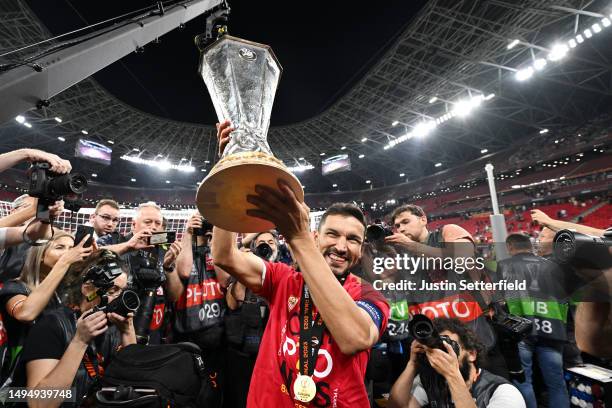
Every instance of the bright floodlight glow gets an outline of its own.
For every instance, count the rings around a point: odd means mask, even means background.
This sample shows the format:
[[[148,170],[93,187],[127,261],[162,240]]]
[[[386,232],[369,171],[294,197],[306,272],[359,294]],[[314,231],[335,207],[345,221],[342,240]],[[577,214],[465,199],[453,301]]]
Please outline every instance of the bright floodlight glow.
[[[547,64],[546,59],[542,58],[541,58],[534,60],[533,67],[538,71],[543,69],[546,65]]]
[[[334,186],[334,188],[338,186],[338,185],[334,183],[332,186],[333,188]]]
[[[95,178],[95,177],[99,176],[95,173],[92,173],[91,176]]]
[[[62,123],[62,119],[59,117],[55,117],[54,120],[59,123]]]
[[[552,48],[547,58],[551,61],[556,61],[560,60],[566,56],[568,52],[568,48],[567,45],[563,44],[555,44]]]
[[[435,122],[431,121],[426,121],[428,122],[421,122],[417,124],[414,128],[412,132],[413,135],[419,137],[423,137],[430,133],[436,126]]]
[[[542,134],[548,133],[549,130],[546,128],[541,130],[540,129],[539,133]]]
[[[575,38],[578,44],[580,44],[584,42],[584,39],[582,35],[581,34],[577,34]]]
[[[591,26],[593,27],[591,27],[594,33],[598,33],[602,31],[602,30],[601,26],[597,23],[596,23]]]
[[[32,125],[30,123],[26,122],[24,122],[23,125],[29,128],[32,128]]]
[[[398,126],[396,125],[400,123],[396,120],[396,122],[395,120],[392,124],[393,127]]]
[[[524,81],[532,77],[535,70],[531,67],[527,67],[516,72],[515,75],[516,80],[520,81]]]
[[[366,180],[366,184],[370,184],[371,182],[371,180]]]
[[[400,173],[399,175],[400,177],[404,177],[405,175],[405,173]]]
[[[489,94],[483,98],[487,101],[495,97],[495,94],[493,93],[491,93]]]
[[[341,149],[341,150],[345,150],[346,148],[346,146],[342,146]]]
[[[59,136],[60,137],[56,138],[62,142],[65,142],[66,139],[63,137]]]
[[[481,154],[484,154],[488,152],[488,149],[482,149],[481,152]]]
[[[289,171],[296,173],[303,172],[309,170],[314,169],[314,166],[310,164],[306,165],[297,165],[299,166],[288,167]]]
[[[591,38],[593,34],[592,33],[590,29],[585,29],[583,32],[585,37],[587,38]]]
[[[88,131],[84,129],[80,131],[82,132],[81,133],[85,135],[88,135]]]
[[[131,182],[136,182],[136,179],[135,178],[131,178]]]
[[[322,152],[321,151],[320,156],[325,156],[325,154],[326,153]]]
[[[19,115],[15,117],[15,119],[18,123],[23,124],[25,121],[25,117],[23,115]]]
[[[456,103],[453,108],[452,113],[457,116],[463,117],[469,114],[473,109],[477,107],[482,103],[483,98],[482,94],[468,99],[462,100]]]
[[[148,166],[157,168],[160,170],[164,171],[172,169],[184,172],[195,172],[195,167],[191,165],[187,164],[172,164],[166,160],[151,160],[143,159],[137,156],[133,156],[123,155],[121,159],[134,163],[139,164],[143,164]]]
[[[437,163],[436,162],[435,167],[441,167],[442,165],[442,163]]]
[[[114,141],[112,140],[108,140],[107,142],[112,145],[113,143],[114,145]]]
[[[520,41],[517,39],[514,40],[507,45],[507,49],[511,49],[515,47],[515,46],[519,44]]]
[[[368,140],[367,137],[365,137],[361,139],[361,142],[366,142]]]
[[[575,39],[574,40],[573,38],[568,41],[568,44],[570,48],[574,48],[578,45]]]
[[[166,184],[170,184],[170,181],[168,180],[166,180]]]
[[[603,27],[609,27],[611,24],[611,20],[606,17],[605,17],[601,20]]]
[[[434,103],[439,99],[435,96],[433,97],[429,100],[430,105],[431,104]]]
[[[360,159],[365,157],[365,155],[363,154],[361,154],[358,156]]]

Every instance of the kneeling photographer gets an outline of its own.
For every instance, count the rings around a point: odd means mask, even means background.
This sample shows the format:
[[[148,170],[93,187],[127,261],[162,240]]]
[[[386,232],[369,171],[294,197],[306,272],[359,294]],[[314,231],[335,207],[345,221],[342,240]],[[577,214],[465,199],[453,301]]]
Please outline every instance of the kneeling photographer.
[[[63,389],[74,388],[75,404],[69,403],[62,404],[62,400],[30,400],[30,406],[88,406],[83,400],[96,384],[111,356],[121,346],[127,346],[136,342],[133,321],[133,314],[140,304],[135,293],[124,289],[127,285],[127,276],[116,253],[101,249],[85,260],[73,265],[64,283],[61,297],[63,306],[43,316],[31,330],[26,341],[22,358],[26,365],[28,387],[42,389]]]
[[[423,315],[415,315],[411,321],[410,332],[415,339],[411,346],[410,359],[404,371],[393,386],[388,407],[423,407],[427,406],[441,408],[447,407],[468,408],[524,408],[525,404],[519,391],[508,381],[480,367],[484,347],[473,332],[463,323],[456,319],[435,319],[433,322]]]

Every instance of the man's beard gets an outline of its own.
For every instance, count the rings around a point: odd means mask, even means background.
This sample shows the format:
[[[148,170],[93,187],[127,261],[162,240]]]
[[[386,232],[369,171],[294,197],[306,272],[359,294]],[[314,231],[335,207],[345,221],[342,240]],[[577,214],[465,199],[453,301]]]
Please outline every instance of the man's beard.
[[[350,266],[352,263],[352,258],[348,251],[343,253],[338,252],[334,247],[329,247],[331,248],[326,249],[323,254],[324,257],[328,256],[331,254],[333,254],[338,257],[344,258],[346,264],[346,268],[343,270],[337,272],[343,273],[347,270],[348,270]],[[336,274],[336,270],[334,270],[338,267],[334,267],[330,265],[330,267],[334,273],[335,274]]]
[[[464,381],[468,381],[470,377],[471,369],[471,364],[468,359],[467,355],[465,355],[460,363],[460,372],[464,380]]]

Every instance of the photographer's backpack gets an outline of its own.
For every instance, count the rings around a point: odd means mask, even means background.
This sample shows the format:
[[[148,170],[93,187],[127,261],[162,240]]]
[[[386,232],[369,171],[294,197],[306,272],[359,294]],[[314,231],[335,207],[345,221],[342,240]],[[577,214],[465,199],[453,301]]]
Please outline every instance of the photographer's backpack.
[[[134,344],[126,347],[117,353],[106,368],[104,376],[100,379],[99,388],[95,396],[98,407],[144,407],[148,408],[185,407],[198,407],[198,398],[205,382],[206,374],[199,347],[192,343],[179,343],[175,344],[149,346]]]

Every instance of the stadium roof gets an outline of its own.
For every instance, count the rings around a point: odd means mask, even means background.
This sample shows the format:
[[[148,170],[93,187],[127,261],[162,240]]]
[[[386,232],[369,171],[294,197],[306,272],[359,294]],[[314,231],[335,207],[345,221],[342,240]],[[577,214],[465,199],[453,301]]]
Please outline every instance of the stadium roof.
[[[399,35],[386,34],[394,40],[380,54],[370,48],[366,61],[376,58],[365,73],[355,69],[350,89],[336,89],[337,99],[322,112],[296,123],[271,127],[268,137],[274,153],[288,165],[311,163],[316,168],[298,175],[309,192],[340,190],[359,190],[411,180],[480,157],[484,148],[490,153],[504,148],[537,131],[580,124],[609,107],[612,94],[611,67],[612,49],[608,46],[612,29],[605,28],[569,51],[568,57],[557,60],[550,55],[556,42],[564,43],[610,14],[607,2],[570,0],[474,1],[439,0],[426,2],[406,17],[406,25]],[[26,113],[32,129],[11,121],[0,127],[0,145],[6,150],[27,145],[72,155],[73,143],[86,130],[89,138],[103,142],[113,139],[114,159],[137,149],[142,157],[153,158],[160,153],[176,163],[185,157],[200,169],[210,169],[215,160],[214,127],[196,123],[181,122],[142,111],[120,100],[90,77],[53,98],[49,107]],[[23,1],[0,0],[1,22],[0,53],[52,37],[43,23]],[[459,115],[441,123],[429,134],[419,137],[421,123],[428,123],[458,109],[457,101],[495,94],[464,118]],[[352,170],[324,177],[320,173],[320,160],[341,153],[350,154]],[[128,184],[136,165],[121,163],[112,169],[96,171],[109,183]],[[541,59],[548,60],[545,68],[526,81],[517,81],[515,73]],[[193,186],[203,172],[177,178],[177,184]],[[273,27],[274,12],[266,22],[262,13],[258,20],[259,27]],[[360,52],[359,44],[346,38],[346,45]],[[348,13],[332,21],[336,25],[351,17]],[[294,98],[300,98],[298,90],[286,91]],[[235,12],[242,3],[230,2]],[[405,140],[392,148],[384,148],[399,140]],[[150,183],[159,183],[159,178],[151,177]],[[313,50],[313,65],[319,60]],[[59,143],[56,137],[63,137],[67,142]],[[161,55],[172,60],[177,55]],[[520,42],[509,47],[515,39]]]

